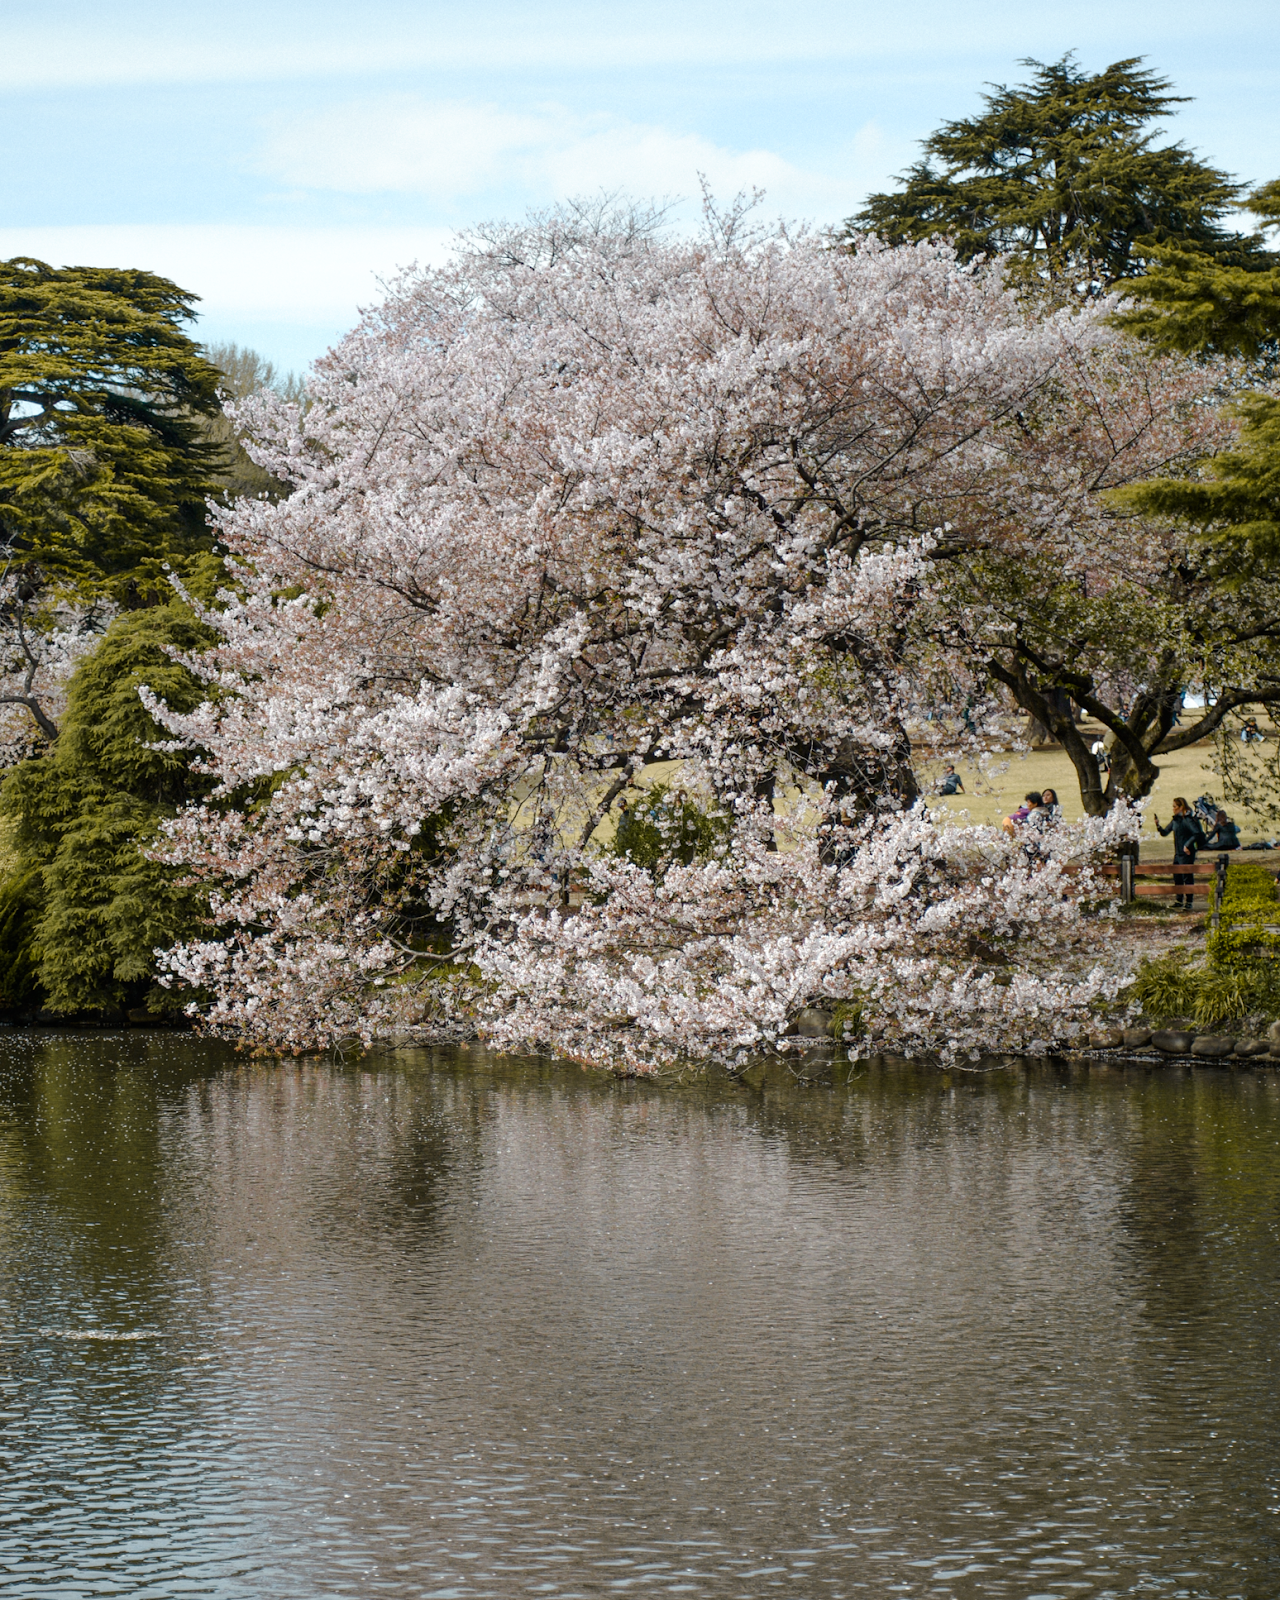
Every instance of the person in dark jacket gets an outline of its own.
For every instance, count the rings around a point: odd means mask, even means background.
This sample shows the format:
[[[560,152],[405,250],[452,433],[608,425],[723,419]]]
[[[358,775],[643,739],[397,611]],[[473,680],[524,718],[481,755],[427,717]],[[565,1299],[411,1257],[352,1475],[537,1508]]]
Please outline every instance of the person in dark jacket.
[[[1240,842],[1238,828],[1227,816],[1225,812],[1219,809],[1216,813],[1213,831],[1207,840],[1205,848],[1215,851],[1232,851],[1240,848]]]
[[[624,795],[619,802],[619,811],[615,831],[615,848],[619,854],[628,855],[636,832],[636,817]]]
[[[1168,826],[1160,826],[1158,816],[1153,816],[1161,837],[1166,837],[1172,832],[1174,840],[1174,865],[1194,865],[1197,850],[1204,848],[1207,842],[1200,824],[1184,797],[1176,797],[1173,802],[1173,816]],[[1175,907],[1181,909],[1184,903],[1189,910],[1194,900],[1194,875],[1174,873],[1174,887],[1192,891],[1175,895]]]

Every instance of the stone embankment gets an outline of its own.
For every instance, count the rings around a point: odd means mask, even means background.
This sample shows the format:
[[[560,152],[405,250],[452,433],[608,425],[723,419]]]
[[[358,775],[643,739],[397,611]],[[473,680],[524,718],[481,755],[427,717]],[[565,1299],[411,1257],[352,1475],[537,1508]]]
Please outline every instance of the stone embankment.
[[[1166,1056],[1240,1061],[1249,1060],[1259,1066],[1280,1065],[1280,1022],[1272,1022],[1264,1034],[1209,1032],[1192,1028],[1170,1027],[1155,1029],[1136,1028],[1107,1030],[1088,1035],[1088,1047],[1093,1050],[1151,1050]]]
[[[1065,1042],[1061,1048],[1066,1053],[1120,1050],[1153,1052],[1157,1055],[1237,1062],[1247,1060],[1258,1066],[1280,1066],[1280,1020],[1254,1032],[1242,1028],[1230,1033],[1201,1031],[1193,1027],[1131,1028],[1102,1030]],[[816,1040],[834,1038],[834,1014],[810,1007],[800,1012],[788,1030],[792,1037]]]

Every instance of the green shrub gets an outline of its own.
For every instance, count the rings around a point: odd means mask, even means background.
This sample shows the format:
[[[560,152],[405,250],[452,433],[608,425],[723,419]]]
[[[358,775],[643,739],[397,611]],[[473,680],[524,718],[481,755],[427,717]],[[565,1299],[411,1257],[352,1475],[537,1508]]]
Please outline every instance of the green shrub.
[[[1224,904],[1233,900],[1260,899],[1275,901],[1277,892],[1276,877],[1269,869],[1259,863],[1233,861],[1228,864],[1227,883],[1224,898]]]
[[[839,1002],[832,1008],[832,1036],[837,1040],[859,1038],[865,1033],[864,999],[860,996],[852,1000]]]
[[[1200,970],[1191,1012],[1194,1021],[1200,1026],[1211,1027],[1268,1006],[1268,974],[1250,968],[1222,969],[1209,964]]]
[[[1221,910],[1221,924],[1217,932],[1211,932],[1207,942],[1211,964],[1223,971],[1252,968],[1260,961],[1280,961],[1280,904],[1275,877],[1265,867],[1251,863],[1233,863],[1228,867],[1227,880]]]
[[[659,784],[640,792],[630,810],[620,819],[607,851],[613,855],[630,859],[637,865],[659,876],[674,863],[689,865],[696,859],[705,859],[719,852],[729,835],[730,826],[727,818],[703,811],[691,799],[678,800],[679,791],[672,791],[669,785]]]
[[[1157,958],[1142,960],[1136,978],[1124,997],[1140,1005],[1145,1016],[1156,1021],[1190,1015],[1194,1008],[1198,978],[1198,972],[1190,966],[1190,951],[1178,949]]]
[[[0,1009],[37,1005],[62,1013],[108,1012],[143,1003],[152,987],[153,952],[198,926],[200,904],[167,870],[141,853],[162,820],[206,785],[190,775],[188,754],[147,748],[164,737],[137,695],[139,684],[150,684],[175,710],[193,709],[204,691],[192,674],[170,658],[169,650],[195,651],[208,643],[208,634],[183,608],[157,607],[120,616],[71,679],[59,740],[50,749],[7,772],[0,790],[0,812],[10,825],[6,872],[0,886]]]
[[[1201,1027],[1212,1027],[1255,1012],[1274,1014],[1280,1007],[1280,971],[1275,963],[1267,961],[1224,966],[1209,962],[1193,966],[1189,950],[1178,949],[1156,958],[1144,960],[1134,981],[1124,997],[1139,1004],[1146,1018],[1157,1023],[1188,1016]]]

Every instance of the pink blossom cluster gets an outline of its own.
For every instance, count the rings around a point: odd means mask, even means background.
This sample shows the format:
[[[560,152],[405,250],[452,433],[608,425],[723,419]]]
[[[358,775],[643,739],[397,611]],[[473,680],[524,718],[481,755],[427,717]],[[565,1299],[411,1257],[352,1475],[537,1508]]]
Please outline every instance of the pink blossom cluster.
[[[0,573],[0,771],[30,754],[40,738],[54,739],[66,708],[67,687],[77,664],[96,647],[115,609],[101,603],[85,606],[57,600],[49,601],[31,593],[32,585],[26,574]]]
[[[958,620],[941,572],[955,540],[1074,539],[1089,525],[1107,431],[1092,396],[1116,339],[1097,307],[1038,314],[1006,289],[1000,263],[962,267],[944,243],[838,251],[819,238],[735,233],[689,242],[562,217],[469,242],[447,269],[410,273],[317,368],[306,409],[264,396],[241,409],[261,465],[294,486],[283,502],[242,501],[216,515],[235,581],[208,616],[221,642],[190,662],[210,694],[186,717],[149,702],[174,739],[196,748],[218,787],[172,823],[163,850],[209,894],[208,936],[160,954],[165,974],[213,1024],[265,1045],[299,1048],[397,1030],[483,1026],[491,1039],[631,1066],[732,1055],[776,1041],[796,1006],[849,996],[902,1048],[964,1050],[1043,1039],[1118,987],[1104,922],[1079,913],[1089,877],[1064,873],[1114,845],[1122,818],[1072,833],[1034,862],[991,830],[947,828],[917,805],[909,726],[940,680],[982,703],[984,629],[1005,626],[993,603]],[[737,830],[722,858],[654,874],[600,856],[601,823],[620,794],[654,761],[682,762],[683,781]],[[1025,417],[1044,404],[1076,434],[1065,468]],[[1008,956],[998,973],[963,940],[988,933]],[[566,915],[572,882],[590,876],[587,907]]]
[[[1097,1008],[1112,1003],[1129,977],[1129,954],[1114,937],[1114,918],[1083,913],[1083,901],[1110,901],[1112,887],[1096,870],[1102,855],[1136,836],[1138,817],[1128,806],[1039,836],[1032,847],[994,827],[943,827],[920,805],[858,828],[843,863],[825,863],[813,839],[797,839],[789,851],[741,848],[725,860],[672,868],[660,882],[626,861],[595,862],[589,871],[592,896],[577,914],[531,910],[508,936],[489,936],[478,959],[495,981],[480,1006],[483,1036],[504,1048],[541,1050],[638,1074],[715,1058],[730,1068],[783,1048],[792,1019],[804,1007],[834,1008],[838,1031],[854,1057],[885,1048],[955,1060],[995,1049],[1041,1053],[1086,1031]]]

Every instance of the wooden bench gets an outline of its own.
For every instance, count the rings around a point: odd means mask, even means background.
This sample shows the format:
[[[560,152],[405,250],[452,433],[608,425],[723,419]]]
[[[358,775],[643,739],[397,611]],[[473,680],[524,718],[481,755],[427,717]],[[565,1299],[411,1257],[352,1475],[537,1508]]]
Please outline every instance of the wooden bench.
[[[1120,861],[1106,864],[1102,870],[1105,876],[1121,879],[1123,896],[1127,900],[1142,897],[1168,897],[1185,894],[1190,890],[1198,894],[1208,894],[1221,869],[1219,863],[1174,864],[1169,862],[1155,863],[1141,863],[1125,858]],[[1192,880],[1189,884],[1175,884],[1174,874],[1180,878]]]
[[[1102,868],[1104,875],[1120,879],[1121,897],[1126,903],[1139,898],[1170,898],[1189,895],[1202,895],[1217,916],[1225,890],[1229,855],[1223,852],[1213,863],[1175,864],[1171,862],[1140,863],[1127,856]],[[1174,881],[1175,875],[1192,881],[1179,884]]]

